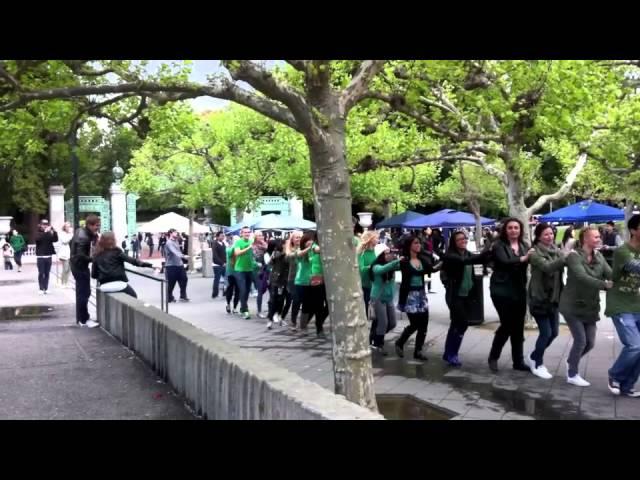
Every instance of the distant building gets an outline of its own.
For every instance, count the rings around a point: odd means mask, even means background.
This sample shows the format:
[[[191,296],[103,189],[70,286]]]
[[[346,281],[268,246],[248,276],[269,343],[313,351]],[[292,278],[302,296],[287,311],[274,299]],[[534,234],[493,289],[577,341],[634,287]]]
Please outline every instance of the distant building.
[[[244,211],[241,218],[238,218],[236,209],[232,208],[230,212],[230,226],[242,222],[250,222],[264,215],[270,214],[289,215],[295,218],[303,219],[303,201],[293,197],[289,199],[278,196],[262,196],[256,203],[253,209]]]

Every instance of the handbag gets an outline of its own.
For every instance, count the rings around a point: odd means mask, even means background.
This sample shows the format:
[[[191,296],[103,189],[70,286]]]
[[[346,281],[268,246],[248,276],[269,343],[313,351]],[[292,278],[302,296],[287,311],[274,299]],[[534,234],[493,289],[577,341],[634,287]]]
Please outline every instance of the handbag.
[[[368,316],[368,320],[373,322],[377,320],[376,313],[375,309],[373,305],[373,302],[370,302],[368,306],[368,313],[367,311]]]
[[[323,276],[321,275],[316,275],[311,277],[310,284],[312,286],[318,286],[323,284]]]

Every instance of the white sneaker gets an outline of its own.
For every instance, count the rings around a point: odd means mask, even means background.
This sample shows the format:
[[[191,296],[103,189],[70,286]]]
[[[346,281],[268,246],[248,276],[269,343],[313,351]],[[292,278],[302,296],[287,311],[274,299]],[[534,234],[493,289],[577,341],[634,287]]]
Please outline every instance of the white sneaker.
[[[579,374],[577,374],[573,377],[567,377],[567,383],[577,386],[583,387],[587,387],[591,385],[588,381],[584,380]]]
[[[534,370],[536,370],[535,363],[535,362],[531,357],[531,356],[533,352],[528,353],[523,359],[524,363],[530,368],[531,372],[535,374]]]
[[[46,293],[42,290],[39,290],[39,294],[38,292],[39,295],[43,295]]]
[[[533,374],[540,378],[545,379],[550,379],[554,376],[550,374],[544,365],[540,365],[540,366],[531,370]]]
[[[271,321],[270,320],[267,324],[267,329],[270,330],[272,329],[273,322]]]
[[[48,295],[48,291],[46,290],[42,293],[44,293],[44,295]]]
[[[281,320],[279,314],[275,313],[273,317],[273,323],[278,324],[280,324]]]
[[[88,320],[85,325],[89,328],[94,328],[99,327],[100,324],[97,322],[93,320]]]
[[[23,270],[20,268],[18,268],[18,272],[21,272]]]

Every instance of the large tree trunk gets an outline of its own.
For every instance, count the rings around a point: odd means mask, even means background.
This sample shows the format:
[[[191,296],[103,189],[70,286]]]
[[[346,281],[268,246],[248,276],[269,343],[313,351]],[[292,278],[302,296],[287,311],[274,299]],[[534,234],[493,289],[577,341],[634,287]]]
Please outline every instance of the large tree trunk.
[[[469,199],[467,203],[470,209],[474,216],[475,222],[475,237],[476,251],[482,251],[482,227],[480,211],[480,205],[476,199]]]
[[[509,215],[521,221],[524,227],[524,239],[527,244],[531,245],[531,236],[529,226],[529,217],[528,210],[525,203],[522,181],[520,177],[507,169],[505,173],[506,175],[507,199],[508,201]]]
[[[350,180],[345,155],[345,122],[336,113],[337,107],[329,105],[330,99],[323,106],[323,111],[331,111],[331,126],[321,138],[308,138],[313,182],[315,216],[317,224],[332,331],[332,345],[335,382],[335,393],[345,396],[349,400],[377,412],[368,335],[368,323],[366,319],[361,285],[357,267],[352,228]]]
[[[524,227],[524,240],[526,244],[532,245],[532,237],[529,225],[529,213],[524,200],[522,181],[520,177],[507,169],[506,172],[508,205],[510,216],[519,219],[522,223]],[[537,326],[527,307],[525,318],[525,329],[536,329]],[[527,268],[527,289],[531,277],[530,268]]]
[[[189,214],[189,221],[188,244],[188,250],[187,255],[189,256],[188,265],[188,271],[191,272],[195,271],[194,264],[194,248],[193,227],[193,223],[195,215],[195,211],[190,209]]]
[[[391,204],[390,200],[384,200],[382,205],[383,209],[383,215],[385,219],[392,217]]]
[[[244,211],[238,207],[236,207],[236,222],[234,223],[238,223],[242,222],[244,215]]]
[[[628,221],[632,217],[634,208],[634,201],[631,199],[626,199],[624,211],[624,220],[623,233],[623,237],[625,241],[629,241],[630,237],[630,233],[627,227]]]

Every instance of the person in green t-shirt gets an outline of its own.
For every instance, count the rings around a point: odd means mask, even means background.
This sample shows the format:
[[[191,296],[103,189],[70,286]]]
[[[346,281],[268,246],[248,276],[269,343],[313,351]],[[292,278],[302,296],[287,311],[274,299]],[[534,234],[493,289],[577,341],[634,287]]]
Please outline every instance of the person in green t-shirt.
[[[249,319],[250,317],[248,306],[248,299],[252,281],[253,281],[254,261],[252,246],[253,242],[250,238],[251,232],[248,226],[241,229],[241,238],[236,241],[233,246],[233,251],[231,263],[232,267],[235,272],[236,281],[240,294],[240,312],[244,319]]]
[[[373,319],[370,331],[371,349],[386,357],[387,353],[384,349],[385,335],[396,327],[395,307],[393,303],[395,291],[395,271],[399,270],[401,259],[384,244],[377,244],[374,253],[375,257],[369,269],[369,278],[372,284],[371,293],[371,306]]]
[[[236,314],[240,296],[237,280],[232,260],[234,250],[233,246],[229,246],[225,249],[226,257],[226,288],[225,292],[226,302],[226,312]],[[233,312],[231,309],[231,301],[233,297]]]
[[[368,319],[369,311],[369,304],[370,300],[372,283],[369,275],[370,267],[376,258],[374,251],[375,247],[378,243],[379,238],[377,232],[373,231],[368,231],[363,234],[361,243],[357,246],[357,254],[358,264],[365,304],[365,311]],[[370,345],[373,341],[373,337],[370,335]],[[372,331],[375,331],[375,326],[372,326]]]
[[[630,240],[623,245],[617,248],[613,255],[613,287],[607,291],[607,302],[605,314],[611,317],[623,347],[616,361],[608,372],[608,386],[613,395],[623,395],[631,397],[640,397],[640,392],[634,391],[634,386],[640,375],[640,215],[634,215],[628,222],[628,229],[630,233]]]
[[[307,232],[302,238],[300,244],[302,249],[298,251],[298,270],[296,276],[296,285],[302,285],[302,301],[300,321],[300,330],[304,335],[307,326],[311,318],[315,316],[316,330],[317,337],[324,337],[323,324],[328,315],[328,306],[326,300],[326,293],[324,284],[322,263],[320,253],[320,248],[316,242],[316,236],[315,232]]]

